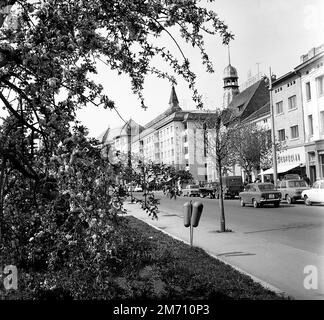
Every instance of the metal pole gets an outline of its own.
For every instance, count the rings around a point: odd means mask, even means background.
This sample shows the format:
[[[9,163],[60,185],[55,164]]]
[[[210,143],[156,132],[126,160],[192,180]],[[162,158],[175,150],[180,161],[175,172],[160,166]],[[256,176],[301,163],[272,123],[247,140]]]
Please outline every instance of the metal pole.
[[[269,86],[270,98],[270,102],[271,118],[271,122],[272,140],[272,144],[273,164],[273,175],[274,185],[276,189],[277,187],[277,161],[276,146],[275,135],[274,116],[274,112],[272,94],[272,75],[271,68],[269,68],[270,72]]]
[[[191,248],[193,245],[193,227],[191,223],[190,225],[190,244]]]

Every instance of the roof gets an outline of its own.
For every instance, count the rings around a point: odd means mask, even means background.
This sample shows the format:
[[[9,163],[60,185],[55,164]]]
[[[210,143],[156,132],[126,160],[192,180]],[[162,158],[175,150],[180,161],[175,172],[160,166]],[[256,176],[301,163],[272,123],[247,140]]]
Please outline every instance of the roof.
[[[179,105],[179,103],[174,86],[172,86],[169,102],[170,107],[164,112],[156,117],[145,125],[145,128],[148,128],[154,125],[163,119],[169,116],[174,113],[182,110]]]
[[[242,121],[245,123],[251,122],[255,120],[259,119],[265,116],[270,115],[270,102],[267,102],[266,104],[254,112]]]
[[[291,78],[295,78],[298,77],[296,73],[291,71],[273,81],[272,83],[272,87],[275,87],[285,81]]]
[[[176,93],[174,86],[172,86],[169,102],[169,104],[172,108],[173,105],[173,107],[177,107],[178,106],[179,108],[179,103]]]
[[[321,52],[320,52],[314,56],[307,60],[301,63],[301,64],[294,68],[295,71],[298,71],[312,63],[318,59],[324,56],[324,51],[323,51]]]
[[[99,135],[97,139],[103,143],[103,144],[107,143],[115,138],[119,136],[127,136],[131,134],[134,135],[143,130],[143,127],[135,122],[135,121],[131,119],[126,122],[126,123],[121,126],[120,126],[113,128],[108,127],[103,133]]]
[[[262,107],[269,101],[269,92],[266,84],[264,79],[261,79],[240,93],[235,96],[232,101],[227,108],[227,109],[232,112],[228,112],[231,116],[224,120],[225,124],[229,122],[233,116],[238,117],[241,122],[243,120]]]
[[[234,67],[230,64],[224,69],[223,74],[223,79],[234,77],[238,77],[238,74],[236,68]]]

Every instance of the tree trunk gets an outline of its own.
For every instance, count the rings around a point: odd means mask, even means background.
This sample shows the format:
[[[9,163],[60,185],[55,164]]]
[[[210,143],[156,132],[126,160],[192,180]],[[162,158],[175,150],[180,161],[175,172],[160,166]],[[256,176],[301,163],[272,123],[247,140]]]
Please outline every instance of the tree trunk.
[[[2,242],[3,230],[3,204],[4,206],[3,200],[4,194],[4,190],[5,172],[6,160],[3,156],[1,163],[0,182],[0,243]]]
[[[218,160],[218,168],[219,186],[219,192],[220,190],[219,196],[220,214],[220,230],[221,232],[225,232],[225,216],[224,205],[223,192],[222,177],[221,164],[221,160]]]

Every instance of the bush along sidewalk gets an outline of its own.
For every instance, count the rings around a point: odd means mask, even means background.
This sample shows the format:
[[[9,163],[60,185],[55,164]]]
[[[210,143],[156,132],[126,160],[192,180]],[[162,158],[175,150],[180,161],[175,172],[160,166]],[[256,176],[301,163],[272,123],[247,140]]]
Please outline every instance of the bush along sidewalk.
[[[133,217],[121,217],[113,237],[111,237],[113,251],[109,259],[94,261],[85,259],[78,264],[73,262],[70,269],[68,263],[64,263],[64,267],[53,270],[44,269],[34,272],[25,268],[19,271],[19,286],[17,291],[0,291],[1,299],[43,299],[47,300],[56,299],[104,299],[159,300],[163,299],[174,300],[202,299],[217,300],[250,299],[285,299],[266,289],[247,276],[240,273],[229,266],[211,257],[201,249],[189,246],[155,229],[143,222]]]

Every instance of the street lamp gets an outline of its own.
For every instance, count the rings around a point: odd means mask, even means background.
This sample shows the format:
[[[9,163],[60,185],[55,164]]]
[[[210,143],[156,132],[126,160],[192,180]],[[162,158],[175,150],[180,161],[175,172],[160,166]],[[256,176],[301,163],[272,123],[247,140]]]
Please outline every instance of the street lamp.
[[[273,175],[274,185],[276,189],[277,187],[277,159],[276,148],[275,135],[274,116],[274,111],[272,95],[272,79],[274,79],[276,78],[274,74],[272,74],[271,69],[270,67],[269,69],[270,73],[269,82],[270,104],[271,120],[272,144],[272,148],[273,164]]]

